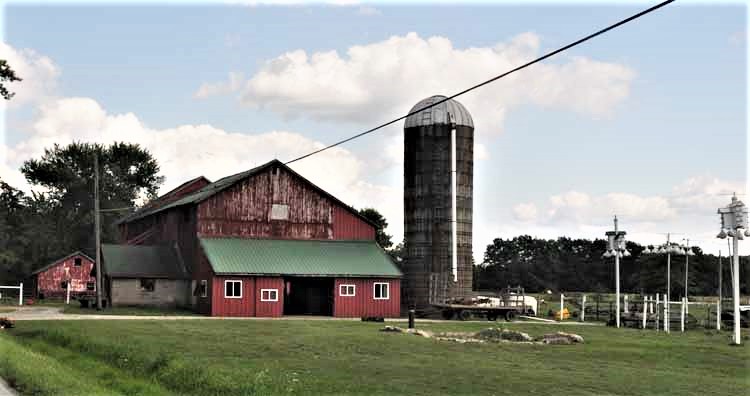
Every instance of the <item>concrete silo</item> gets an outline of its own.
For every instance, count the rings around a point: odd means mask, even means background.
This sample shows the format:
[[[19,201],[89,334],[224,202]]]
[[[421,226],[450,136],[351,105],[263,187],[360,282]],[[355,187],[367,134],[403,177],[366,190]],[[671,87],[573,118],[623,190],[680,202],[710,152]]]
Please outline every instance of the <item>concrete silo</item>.
[[[447,298],[469,295],[472,289],[472,207],[473,185],[473,120],[468,111],[458,101],[450,100],[406,118],[404,126],[404,214],[406,246],[407,250],[403,270],[405,274],[404,303],[419,309],[427,307],[430,303],[442,302]],[[453,221],[452,132],[455,128],[456,196],[455,200],[456,244],[454,248]],[[433,96],[416,103],[410,113],[442,100],[445,96]],[[457,252],[455,263],[452,256],[455,248]]]

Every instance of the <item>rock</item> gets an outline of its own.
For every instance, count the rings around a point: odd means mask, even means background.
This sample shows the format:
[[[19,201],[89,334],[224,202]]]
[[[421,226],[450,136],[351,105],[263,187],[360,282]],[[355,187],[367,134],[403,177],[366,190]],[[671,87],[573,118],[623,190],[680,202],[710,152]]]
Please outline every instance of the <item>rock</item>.
[[[550,344],[567,345],[575,343],[584,343],[584,340],[582,336],[576,334],[561,332],[557,332],[555,333],[543,335],[540,339],[540,341],[546,344]]]
[[[525,333],[518,331],[509,330],[496,328],[487,328],[489,329],[482,330],[476,334],[476,337],[483,339],[494,340],[502,340],[518,342],[528,342],[533,341],[532,337]]]
[[[412,334],[423,337],[428,338],[432,338],[434,334],[428,331],[416,329],[409,329],[405,332]]]
[[[385,332],[391,332],[402,333],[405,331],[399,327],[395,326],[385,326],[384,328],[380,329],[380,331]]]

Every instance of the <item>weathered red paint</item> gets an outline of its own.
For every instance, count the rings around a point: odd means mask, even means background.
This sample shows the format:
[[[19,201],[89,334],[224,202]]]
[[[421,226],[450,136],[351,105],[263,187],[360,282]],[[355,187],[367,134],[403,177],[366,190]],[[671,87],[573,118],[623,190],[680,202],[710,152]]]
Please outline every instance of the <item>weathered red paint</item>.
[[[91,282],[95,284],[95,277],[90,276],[94,263],[84,255],[76,254],[68,257],[55,263],[47,269],[36,274],[37,295],[42,294],[46,297],[61,297],[66,295],[66,289],[61,287],[61,282],[70,281],[70,286],[71,295],[88,294],[96,292],[87,290],[87,283]],[[75,266],[75,259],[81,259],[81,266]]]
[[[362,239],[375,239],[374,227],[319,191],[299,176],[279,168],[278,173],[270,169],[240,182],[198,204],[197,217],[197,234],[206,237],[244,237],[251,238],[341,240]],[[274,220],[271,216],[273,204],[288,205],[288,218],[284,220]]]
[[[334,317],[400,317],[400,280],[396,279],[371,279],[349,278],[336,278],[334,286]],[[389,283],[389,299],[386,300],[374,299],[374,283]],[[340,285],[355,285],[355,296],[341,296],[341,290]]]

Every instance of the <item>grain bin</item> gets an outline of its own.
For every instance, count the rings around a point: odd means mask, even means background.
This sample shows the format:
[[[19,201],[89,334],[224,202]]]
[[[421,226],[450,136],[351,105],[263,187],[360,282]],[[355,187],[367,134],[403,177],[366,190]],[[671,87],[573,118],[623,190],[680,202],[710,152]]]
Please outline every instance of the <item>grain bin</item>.
[[[468,111],[456,100],[448,100],[433,107],[407,117],[404,126],[404,213],[406,248],[405,262],[402,269],[405,275],[403,300],[408,306],[420,309],[426,308],[430,303],[441,302],[448,298],[469,295],[472,289],[472,206],[473,184],[473,120]],[[454,270],[453,245],[452,152],[452,132],[455,128],[456,175],[456,261]],[[411,113],[444,99],[444,96],[433,96],[419,102],[412,108]]]

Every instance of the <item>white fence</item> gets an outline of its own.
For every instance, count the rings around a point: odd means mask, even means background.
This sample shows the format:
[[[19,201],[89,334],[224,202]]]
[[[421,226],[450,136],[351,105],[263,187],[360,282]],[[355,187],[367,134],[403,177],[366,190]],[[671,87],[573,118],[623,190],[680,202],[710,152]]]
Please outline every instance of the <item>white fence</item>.
[[[0,301],[2,301],[2,296],[3,290],[11,290],[15,289],[18,290],[18,305],[21,306],[23,305],[23,283],[20,283],[19,286],[0,286]]]

